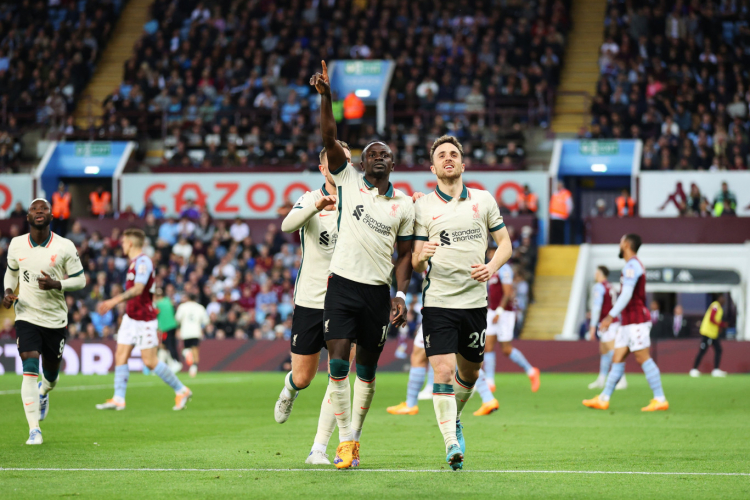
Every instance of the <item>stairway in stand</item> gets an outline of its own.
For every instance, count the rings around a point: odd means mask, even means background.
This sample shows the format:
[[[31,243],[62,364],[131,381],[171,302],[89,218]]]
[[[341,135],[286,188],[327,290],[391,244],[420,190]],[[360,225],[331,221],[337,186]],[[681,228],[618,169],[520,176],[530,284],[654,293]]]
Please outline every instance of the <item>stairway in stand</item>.
[[[573,0],[571,15],[572,25],[566,44],[565,57],[558,93],[571,92],[581,93],[586,92],[593,98],[599,77],[598,57],[600,48],[603,42],[604,25],[607,3],[603,0]],[[584,94],[578,95],[558,95],[555,102],[552,128],[552,132],[569,134],[576,133],[590,122],[590,103]]]
[[[539,248],[533,293],[535,302],[529,305],[521,337],[525,340],[533,339],[550,340],[562,332],[579,252],[579,246],[548,245]]]
[[[134,45],[143,33],[143,27],[150,19],[150,10],[153,0],[129,0],[125,6],[121,15],[115,26],[113,34],[106,47],[96,67],[93,77],[83,92],[76,109],[77,124],[82,127],[87,127],[87,118],[90,112],[95,116],[100,116],[102,111],[100,103],[122,83],[124,65],[133,52]],[[92,99],[91,103],[82,96],[90,95]]]

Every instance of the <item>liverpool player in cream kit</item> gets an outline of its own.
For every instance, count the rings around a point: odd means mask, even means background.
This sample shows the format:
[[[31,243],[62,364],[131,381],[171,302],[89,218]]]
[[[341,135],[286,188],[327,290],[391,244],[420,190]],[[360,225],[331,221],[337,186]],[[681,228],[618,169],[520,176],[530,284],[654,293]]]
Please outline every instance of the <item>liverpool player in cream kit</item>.
[[[290,416],[294,402],[300,391],[308,387],[317,373],[321,349],[325,347],[324,332],[324,305],[331,258],[338,238],[335,185],[328,169],[326,148],[321,151],[319,168],[326,181],[320,189],[307,192],[298,200],[280,226],[285,233],[299,230],[302,255],[294,290],[294,310],[291,336],[292,370],[284,377],[284,386],[275,406],[274,416],[277,422],[284,423]],[[322,465],[331,465],[326,454],[327,445],[336,425],[336,420],[329,397],[329,384],[323,398],[317,431],[312,448],[306,460],[307,464]],[[339,141],[345,152],[347,161],[352,161],[348,144]]]
[[[412,261],[415,272],[427,271],[423,285],[423,333],[426,352],[434,371],[433,404],[446,449],[446,461],[455,470],[462,468],[465,449],[460,415],[472,393],[483,359],[487,327],[487,281],[510,257],[512,249],[508,233],[495,200],[487,191],[467,188],[463,183],[463,148],[455,137],[443,136],[434,141],[431,151],[431,171],[438,177],[436,190],[415,202],[414,247]],[[490,234],[498,247],[491,261],[484,264]]]
[[[125,398],[129,376],[128,359],[136,344],[140,349],[143,363],[175,391],[175,403],[173,410],[183,410],[192,395],[190,389],[183,385],[177,377],[164,362],[158,360],[157,351],[159,343],[157,328],[156,311],[153,304],[154,281],[155,275],[152,260],[141,251],[146,237],[141,229],[126,229],[123,233],[121,244],[124,253],[130,260],[126,278],[125,292],[100,303],[97,308],[99,314],[104,314],[120,303],[127,302],[126,313],[123,317],[117,335],[117,349],[115,355],[115,365],[114,396],[102,404],[95,405],[98,410],[125,410]]]
[[[27,221],[30,227],[30,233],[12,238],[8,248],[7,267],[4,279],[4,292],[3,305],[7,308],[14,307],[18,349],[23,364],[22,400],[30,430],[27,445],[37,445],[43,442],[39,421],[46,419],[49,408],[48,392],[57,384],[60,365],[67,335],[67,308],[64,292],[79,290],[85,286],[84,271],[74,244],[69,240],[51,232],[49,227],[52,219],[50,203],[43,199],[35,199],[28,208]],[[40,355],[42,360],[42,382],[38,381]],[[17,286],[20,293],[14,294]]]
[[[375,374],[379,358],[386,340],[389,323],[399,328],[406,320],[405,293],[411,278],[411,248],[414,226],[414,206],[410,197],[393,187],[389,180],[393,165],[393,154],[388,146],[380,142],[369,143],[361,154],[364,176],[346,159],[345,150],[336,140],[336,129],[326,66],[323,62],[323,73],[316,74],[309,80],[321,96],[320,123],[323,144],[327,151],[328,165],[336,185],[338,238],[331,261],[324,313],[324,334],[330,358],[330,397],[339,428],[340,442],[334,462],[337,468],[346,468],[359,464],[359,441],[363,423],[375,392]],[[356,377],[352,405],[349,380],[350,345],[356,340]],[[392,301],[390,295],[391,276],[394,270],[392,258],[395,243],[398,255],[395,266],[398,294]]]

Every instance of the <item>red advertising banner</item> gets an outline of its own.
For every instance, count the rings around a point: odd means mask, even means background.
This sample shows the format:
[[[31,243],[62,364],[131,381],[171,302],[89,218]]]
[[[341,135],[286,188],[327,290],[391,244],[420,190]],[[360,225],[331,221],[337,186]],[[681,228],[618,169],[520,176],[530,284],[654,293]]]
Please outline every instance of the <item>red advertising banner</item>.
[[[288,342],[280,341],[208,340],[201,343],[201,370],[234,372],[255,371],[279,371],[283,362],[290,356]],[[599,356],[598,345],[593,342],[539,341],[520,341],[513,342],[541,372],[599,372]],[[65,348],[63,370],[66,375],[87,374],[107,374],[113,370],[116,343],[112,341],[89,343],[71,341]],[[686,373],[690,369],[699,346],[699,339],[654,341],[651,352],[663,373]],[[731,342],[724,344],[731,347],[724,350],[722,368],[731,373],[750,373],[750,342]],[[22,374],[22,366],[16,343],[0,341],[0,374]],[[403,371],[408,369],[409,360],[396,358],[397,340],[388,340],[380,360],[379,371]],[[520,368],[503,357],[498,356],[498,372],[521,372]],[[131,371],[141,371],[143,366],[137,348],[129,360]],[[628,359],[627,371],[641,373],[641,369],[633,359]],[[327,356],[325,350],[321,357],[320,371],[325,371]],[[711,361],[706,357],[702,369],[706,373],[712,369]]]

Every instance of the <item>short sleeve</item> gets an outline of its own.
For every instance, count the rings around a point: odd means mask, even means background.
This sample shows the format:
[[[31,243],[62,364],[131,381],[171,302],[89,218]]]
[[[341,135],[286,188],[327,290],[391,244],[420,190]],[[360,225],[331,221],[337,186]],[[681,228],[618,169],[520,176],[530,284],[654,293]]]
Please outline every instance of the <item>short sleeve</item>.
[[[424,219],[424,215],[425,211],[423,207],[424,203],[420,203],[419,200],[413,205],[415,214],[414,233],[414,240],[427,241],[429,240],[428,226],[427,223]]]
[[[502,284],[512,284],[514,279],[512,267],[506,264],[500,268],[499,272],[500,280]]]
[[[70,277],[75,277],[83,274],[84,270],[77,250],[72,242],[67,243],[68,248],[66,253],[65,270],[66,274]]]
[[[623,269],[622,274],[622,284],[625,286],[630,286],[634,287],[640,277],[643,273],[642,267],[635,262],[635,258],[627,263]]]
[[[593,288],[593,304],[596,306],[601,306],[603,303],[604,295],[604,291],[605,293],[604,286],[600,283],[596,283]]]
[[[505,227],[503,220],[503,218],[500,214],[499,209],[497,203],[493,197],[488,194],[487,225],[490,233],[493,233]]]
[[[15,246],[12,240],[8,247],[7,260],[7,266],[10,271],[17,272],[19,269],[19,265],[16,254],[15,250]]]
[[[334,170],[329,170],[333,178],[336,185],[339,186],[349,182],[352,178],[356,178],[357,174],[352,164],[348,162],[346,162]]]
[[[399,241],[409,241],[414,239],[415,219],[415,210],[413,202],[409,199],[402,213],[399,227],[396,240]]]
[[[146,285],[150,278],[153,271],[153,265],[150,259],[144,256],[137,258],[135,269],[135,276],[134,283],[140,283]]]

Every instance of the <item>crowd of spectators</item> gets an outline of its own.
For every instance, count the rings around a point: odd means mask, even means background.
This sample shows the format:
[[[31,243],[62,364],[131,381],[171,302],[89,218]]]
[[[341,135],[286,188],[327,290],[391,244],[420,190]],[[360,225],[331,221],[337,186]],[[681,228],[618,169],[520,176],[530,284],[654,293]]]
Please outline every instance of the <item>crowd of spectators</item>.
[[[605,25],[605,39],[599,61],[601,76],[592,107],[593,120],[589,130],[581,134],[593,138],[641,138],[644,142],[642,170],[747,170],[750,151],[748,133],[750,129],[750,73],[747,68],[750,61],[750,11],[745,2],[709,0],[610,0]]]
[[[209,313],[210,323],[205,332],[207,338],[264,339],[289,339],[293,309],[294,286],[301,259],[298,234],[282,234],[274,222],[255,234],[241,218],[233,221],[214,220],[193,203],[189,203],[178,218],[165,218],[151,210],[147,211],[143,227],[148,241],[143,251],[153,259],[155,267],[155,289],[172,300],[176,307],[189,294],[193,294]],[[80,222],[75,221],[65,236],[76,245],[84,267],[87,284],[84,289],[66,295],[69,311],[69,332],[72,338],[92,340],[113,338],[125,309],[124,303],[104,315],[96,313],[96,304],[122,292],[129,261],[120,248],[121,229],[115,228],[106,236],[97,231],[85,232]],[[516,271],[519,309],[523,312],[527,306],[536,262],[537,251],[532,229],[526,225],[518,234],[509,226],[514,249],[512,261]],[[421,322],[421,275],[414,273],[407,295],[408,323],[399,333],[402,338],[413,335]],[[13,224],[8,235],[0,234],[0,268],[5,268],[9,241],[23,231],[22,224]]]
[[[104,103],[105,118],[96,135],[106,137],[131,137],[151,132],[159,136],[167,129],[164,163],[171,166],[243,166],[280,164],[315,166],[320,145],[316,111],[319,99],[307,81],[325,59],[391,59],[396,65],[388,95],[391,110],[389,125],[382,135],[377,134],[369,118],[349,128],[346,119],[342,120],[348,142],[356,149],[375,137],[389,142],[400,164],[415,165],[425,162],[433,139],[447,132],[468,142],[468,161],[493,165],[518,166],[523,157],[522,130],[530,115],[546,117],[549,91],[557,83],[568,24],[568,0],[485,0],[437,3],[429,1],[364,0],[348,2],[293,0],[266,2],[254,0],[225,0],[207,3],[195,0],[155,0],[144,36],[135,43],[133,55],[125,64],[122,84]],[[513,106],[521,112],[510,120],[494,119],[494,114]],[[76,134],[75,124],[71,123],[65,133]]]
[[[0,118],[0,173],[11,171],[17,167],[20,150],[20,136],[29,126],[49,126],[56,129],[63,127],[66,117],[75,109],[76,99],[89,81],[98,58],[111,33],[125,0],[19,0],[0,3],[0,107],[2,111]]]

